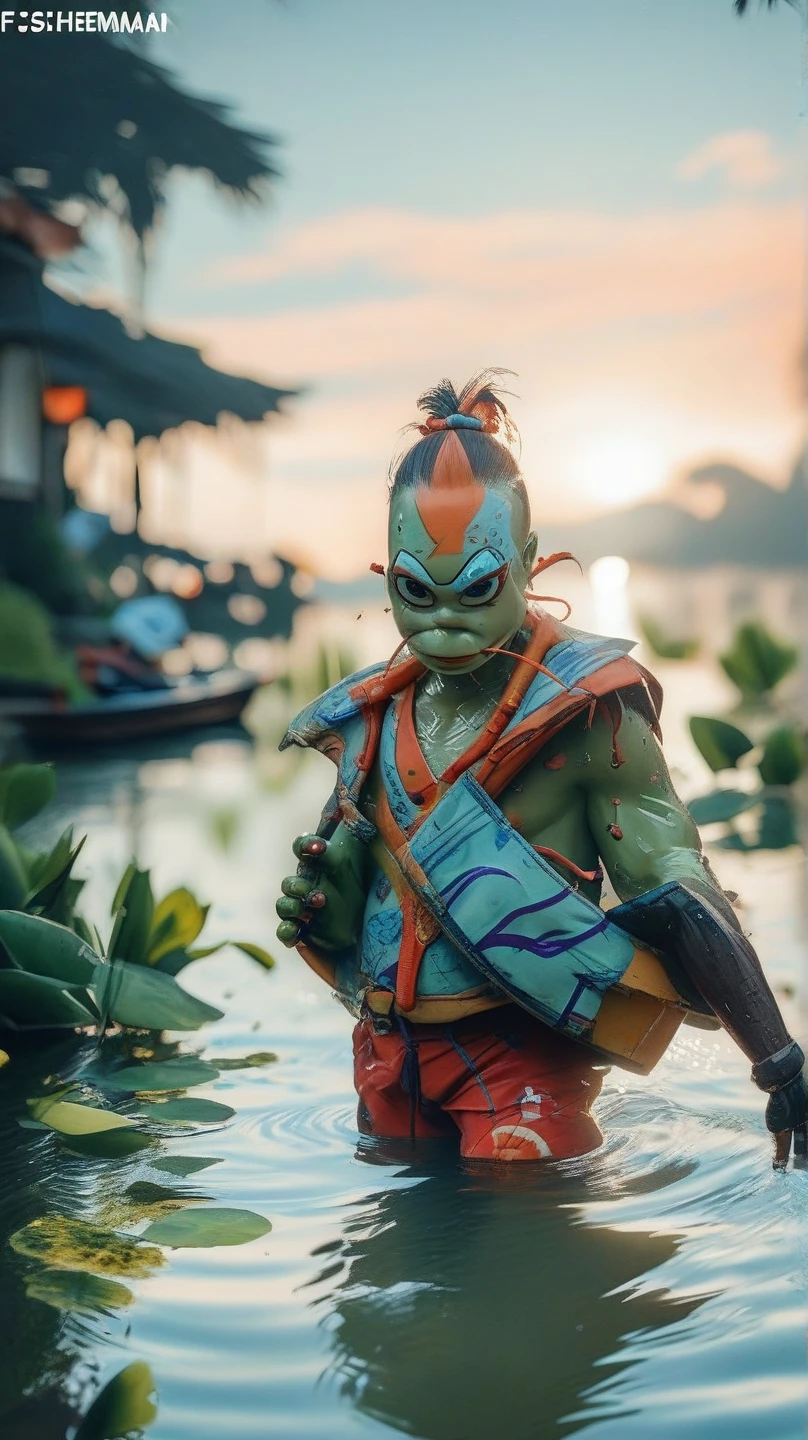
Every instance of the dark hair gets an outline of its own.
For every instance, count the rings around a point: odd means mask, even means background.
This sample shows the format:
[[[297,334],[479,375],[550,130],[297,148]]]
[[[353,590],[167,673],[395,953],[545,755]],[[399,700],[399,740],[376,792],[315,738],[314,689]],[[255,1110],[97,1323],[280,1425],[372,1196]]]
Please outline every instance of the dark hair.
[[[530,513],[528,498],[518,461],[510,448],[496,437],[500,431],[510,443],[518,440],[518,433],[502,397],[501,377],[513,372],[491,368],[475,374],[458,393],[448,379],[444,379],[418,397],[418,408],[426,414],[426,423],[417,425],[422,437],[392,461],[389,474],[391,499],[398,490],[430,486],[438,456],[444,443],[453,435],[463,448],[474,480],[517,497],[521,503],[527,530]],[[474,417],[483,428],[463,428],[445,425],[447,418],[453,416]]]

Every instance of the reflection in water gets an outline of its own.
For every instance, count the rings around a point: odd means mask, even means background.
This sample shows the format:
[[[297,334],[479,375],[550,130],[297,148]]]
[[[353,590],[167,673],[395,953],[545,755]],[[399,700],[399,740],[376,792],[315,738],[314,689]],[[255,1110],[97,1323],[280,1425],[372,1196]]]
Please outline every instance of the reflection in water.
[[[342,1245],[325,1256],[320,1283],[341,1272],[326,1299],[334,1334],[333,1372],[344,1395],[362,1412],[425,1440],[484,1440],[506,1433],[513,1440],[557,1434],[559,1422],[577,1408],[580,1395],[592,1383],[593,1367],[609,1360],[628,1331],[660,1331],[691,1311],[701,1302],[669,1299],[664,1290],[634,1295],[616,1292],[671,1258],[677,1249],[674,1238],[589,1225],[583,1222],[579,1206],[592,1195],[587,1166],[465,1171],[450,1163],[411,1173],[413,1184],[372,1194],[346,1225]],[[682,1166],[657,1177],[658,1189],[687,1172]]]

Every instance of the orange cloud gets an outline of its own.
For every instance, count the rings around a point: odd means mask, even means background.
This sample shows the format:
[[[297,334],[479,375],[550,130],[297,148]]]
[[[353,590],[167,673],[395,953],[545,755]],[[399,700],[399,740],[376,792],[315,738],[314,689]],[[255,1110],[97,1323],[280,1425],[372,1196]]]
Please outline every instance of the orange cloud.
[[[307,546],[331,575],[357,573],[383,542],[385,475],[401,426],[414,418],[417,393],[445,373],[462,383],[475,368],[498,363],[519,372],[514,413],[523,433],[525,470],[539,513],[554,519],[592,505],[591,450],[620,454],[629,436],[660,458],[653,485],[695,460],[719,453],[735,457],[778,479],[798,443],[802,422],[797,376],[801,337],[801,212],[797,202],[730,200],[697,209],[669,209],[629,215],[525,210],[460,219],[378,209],[328,216],[281,238],[271,251],[220,266],[218,278],[239,282],[333,273],[363,264],[396,288],[390,295],[235,318],[198,319],[194,329],[214,364],[310,387],[289,420],[269,428],[267,444],[269,534],[280,543],[305,521]]]

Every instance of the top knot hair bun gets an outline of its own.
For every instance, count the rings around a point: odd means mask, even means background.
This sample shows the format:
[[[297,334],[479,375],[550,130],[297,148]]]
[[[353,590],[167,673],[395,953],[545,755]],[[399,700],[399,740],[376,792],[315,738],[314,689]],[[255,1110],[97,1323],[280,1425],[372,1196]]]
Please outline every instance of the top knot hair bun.
[[[506,408],[498,382],[502,377],[514,373],[503,369],[490,368],[475,375],[458,394],[450,381],[445,378],[418,398],[418,408],[426,413],[427,419],[417,427],[423,436],[446,430],[478,430],[490,435],[498,435],[501,431],[507,441],[516,438],[516,430]]]
[[[514,372],[489,368],[473,377],[458,393],[447,378],[420,396],[417,406],[427,416],[423,422],[407,428],[420,432],[418,438],[394,458],[389,471],[391,501],[403,490],[427,488],[440,492],[468,490],[468,504],[479,503],[481,486],[494,487],[517,503],[525,538],[529,529],[529,501],[512,443],[519,437],[504,402],[501,378]],[[444,536],[440,543],[445,547],[458,539],[453,531],[451,537]]]

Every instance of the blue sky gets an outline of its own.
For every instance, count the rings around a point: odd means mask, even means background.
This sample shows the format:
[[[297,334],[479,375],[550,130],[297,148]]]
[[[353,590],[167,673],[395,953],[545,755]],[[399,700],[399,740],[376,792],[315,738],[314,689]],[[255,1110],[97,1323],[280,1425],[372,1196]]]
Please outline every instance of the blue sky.
[[[149,323],[202,344],[223,367],[310,387],[291,420],[268,438],[264,463],[273,488],[267,522],[283,543],[293,494],[303,486],[323,524],[310,537],[313,558],[337,574],[357,567],[360,548],[378,540],[383,516],[373,501],[399,426],[413,418],[416,393],[446,370],[461,382],[480,363],[507,364],[520,371],[520,420],[535,501],[551,513],[618,504],[665,487],[685,464],[722,453],[781,481],[799,426],[792,374],[799,277],[796,141],[799,88],[799,19],[787,5],[737,21],[730,0],[497,0],[230,0],[175,0],[173,34],[152,38],[151,55],[173,69],[190,89],[228,101],[244,123],[277,135],[282,176],[264,210],[231,207],[200,180],[177,176],[156,248],[148,293]],[[374,515],[334,558],[333,527],[347,506]]]

